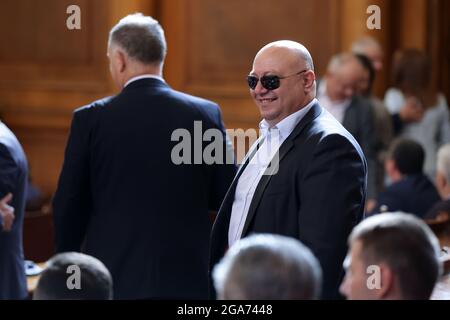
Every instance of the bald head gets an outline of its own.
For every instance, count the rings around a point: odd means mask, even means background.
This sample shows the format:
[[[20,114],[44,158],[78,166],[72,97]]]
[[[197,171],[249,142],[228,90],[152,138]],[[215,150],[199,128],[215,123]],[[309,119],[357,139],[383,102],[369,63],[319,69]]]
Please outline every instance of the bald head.
[[[301,44],[297,42],[289,40],[282,40],[270,43],[264,46],[256,55],[255,60],[261,55],[276,55],[280,57],[286,57],[294,63],[296,62],[304,65],[308,69],[314,71],[314,67],[313,60],[308,50]]]
[[[250,93],[259,109],[262,117],[272,126],[276,124],[291,114],[301,109],[314,99],[315,95],[315,78],[313,61],[311,56],[307,49],[299,43],[292,41],[284,40],[270,43],[265,46],[256,54],[250,74],[252,78],[257,80],[255,85],[250,85]],[[267,83],[269,77],[274,85],[268,85],[264,86],[263,83]],[[259,79],[263,79],[262,83]]]

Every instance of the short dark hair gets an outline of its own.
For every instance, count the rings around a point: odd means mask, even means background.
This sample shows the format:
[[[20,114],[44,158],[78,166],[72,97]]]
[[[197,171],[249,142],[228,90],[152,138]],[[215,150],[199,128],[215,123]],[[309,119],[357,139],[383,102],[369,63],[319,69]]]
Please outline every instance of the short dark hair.
[[[309,249],[296,239],[278,235],[270,235],[258,234],[238,241],[227,253],[219,264],[215,266],[213,273],[214,284],[220,298],[231,300],[269,300],[316,299],[320,296],[322,276],[321,267],[318,261]]]
[[[405,49],[396,51],[393,56],[392,71],[392,75],[393,85],[401,90],[405,94],[410,94],[417,95],[423,92],[423,90],[429,87],[431,83],[431,71],[429,58],[427,56],[424,52],[418,49]]]
[[[355,227],[349,238],[350,245],[356,241],[360,241],[362,246],[361,253],[361,258],[367,266],[383,263],[389,266],[397,278],[403,299],[429,299],[436,283],[442,272],[442,264],[439,258],[439,242],[431,230],[423,221],[412,215],[399,212],[379,214],[368,218]]]
[[[372,62],[366,55],[358,53],[355,53],[356,58],[357,58],[361,65],[369,74],[369,81],[368,92],[371,93],[375,77],[375,70]]]
[[[33,297],[36,300],[110,300],[113,296],[113,287],[112,278],[108,270],[101,261],[95,258],[81,253],[71,252],[58,254],[47,262],[47,265],[40,278]],[[69,268],[76,265],[80,271],[80,289],[70,289],[67,284],[70,276]]]
[[[418,143],[412,140],[406,139],[396,139],[391,145],[388,154],[388,158],[394,161],[398,170],[404,175],[408,175],[422,173],[423,169],[425,154],[423,147]]]
[[[163,63],[166,55],[167,46],[163,30],[159,22],[151,17],[142,15],[140,12],[135,14],[129,15],[119,21],[117,25],[112,28],[109,39],[109,44],[115,44],[121,47],[128,55],[130,57],[142,63],[146,64]]]

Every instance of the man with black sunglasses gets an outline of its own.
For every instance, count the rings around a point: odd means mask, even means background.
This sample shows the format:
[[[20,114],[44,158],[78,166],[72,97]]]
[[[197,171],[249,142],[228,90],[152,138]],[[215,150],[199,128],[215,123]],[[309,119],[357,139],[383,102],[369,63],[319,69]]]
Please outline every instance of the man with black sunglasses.
[[[267,45],[258,52],[253,63],[253,68],[247,79],[251,95],[263,118],[260,124],[262,135],[252,147],[243,162],[222,204],[212,232],[210,260],[210,270],[220,260],[228,248],[240,239],[254,233],[266,233],[279,234],[299,239],[310,248],[320,261],[323,271],[322,298],[331,299],[339,297],[338,289],[344,274],[342,265],[347,249],[346,240],[352,229],[362,219],[366,192],[367,164],[360,147],[356,141],[333,116],[321,107],[315,98],[316,86],[313,62],[308,50],[301,44],[291,41],[278,41]]]

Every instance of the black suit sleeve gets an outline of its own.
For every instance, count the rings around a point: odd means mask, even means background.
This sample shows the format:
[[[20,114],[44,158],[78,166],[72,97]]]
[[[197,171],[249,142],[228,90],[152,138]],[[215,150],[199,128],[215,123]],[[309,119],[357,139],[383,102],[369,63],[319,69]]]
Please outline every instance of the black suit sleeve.
[[[330,135],[321,140],[314,152],[309,169],[303,177],[298,177],[300,189],[299,193],[301,204],[298,219],[300,240],[310,248],[319,260],[323,269],[323,288],[322,297],[326,299],[339,297],[338,290],[343,277],[343,263],[347,250],[347,239],[352,229],[362,217],[365,198],[365,182],[367,170],[365,162],[359,155],[352,144],[345,137],[338,135]]]
[[[53,202],[55,230],[55,242],[57,252],[76,251],[80,250],[85,234],[91,208],[91,203],[89,157],[89,133],[86,125],[82,127],[82,112],[75,112],[74,115],[66,148],[64,162],[57,190]]]
[[[2,144],[0,144],[0,199],[7,195],[7,194],[11,192],[14,198],[14,190],[15,190],[19,173],[19,169],[16,163],[12,157],[8,149]],[[2,231],[3,221],[0,215],[0,232]]]
[[[370,102],[364,99],[364,106],[366,111],[362,113],[363,117],[362,116],[361,147],[366,157],[368,169],[367,190],[367,195],[368,199],[375,199],[378,193],[376,183],[377,170],[376,161],[376,143],[375,122],[374,109]]]

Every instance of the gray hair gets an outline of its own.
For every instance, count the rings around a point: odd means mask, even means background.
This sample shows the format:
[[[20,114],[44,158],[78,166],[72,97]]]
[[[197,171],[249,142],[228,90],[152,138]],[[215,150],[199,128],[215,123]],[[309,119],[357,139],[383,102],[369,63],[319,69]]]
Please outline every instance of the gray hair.
[[[355,53],[361,54],[365,54],[366,48],[371,47],[376,47],[380,49],[381,51],[381,47],[378,41],[373,38],[369,36],[365,36],[358,39],[359,40],[354,41],[351,47],[351,51]]]
[[[348,63],[355,63],[362,67],[361,64],[356,56],[352,53],[344,52],[345,53],[340,53],[336,54],[331,58],[327,67],[327,71],[331,72],[335,72],[339,70],[340,68]]]
[[[423,221],[412,215],[399,212],[378,214],[368,218],[355,227],[349,238],[349,246],[356,241],[360,241],[362,246],[361,257],[366,266],[384,263],[389,266],[397,278],[403,299],[416,299],[425,300],[429,298],[439,277],[442,273],[442,263],[439,258],[440,252],[439,242],[431,230]]]
[[[127,16],[120,20],[118,24],[113,27],[109,36],[109,45],[117,45],[124,50],[129,57],[138,61],[144,64],[148,64],[163,63],[167,52],[167,46],[163,30],[158,21],[149,16],[145,16],[140,13],[136,13]]]
[[[440,148],[437,154],[437,171],[439,171],[445,178],[448,184],[449,182],[450,184],[450,144],[446,144],[441,147]]]
[[[113,284],[111,274],[103,263],[94,257],[75,252],[69,252],[56,255],[47,262],[46,268],[41,275],[36,289],[33,296],[33,300],[109,300],[113,298]],[[69,289],[67,284],[72,271],[75,266],[79,269],[80,275],[80,289],[74,290]]]
[[[213,280],[219,298],[231,300],[236,299],[252,300],[295,299],[317,299],[320,294],[322,278],[322,271],[318,261],[308,248],[295,239],[277,235],[266,235],[260,234],[245,238],[236,243],[227,253],[218,265],[213,269]]]

